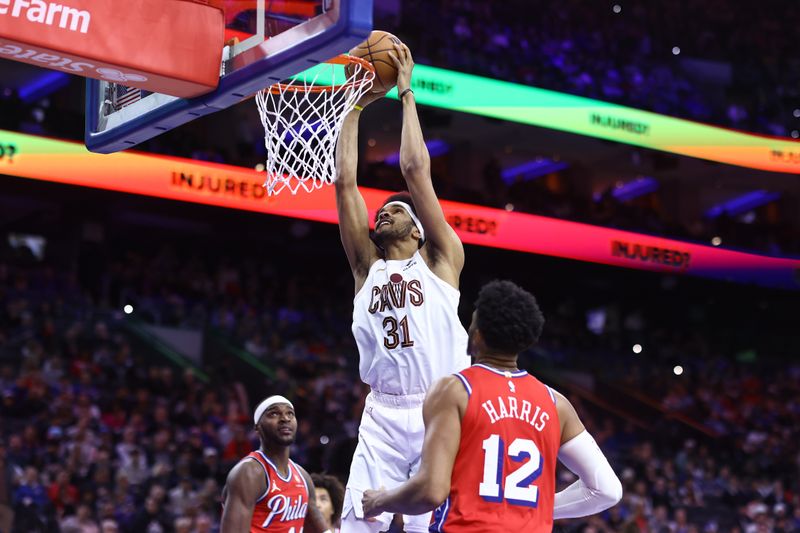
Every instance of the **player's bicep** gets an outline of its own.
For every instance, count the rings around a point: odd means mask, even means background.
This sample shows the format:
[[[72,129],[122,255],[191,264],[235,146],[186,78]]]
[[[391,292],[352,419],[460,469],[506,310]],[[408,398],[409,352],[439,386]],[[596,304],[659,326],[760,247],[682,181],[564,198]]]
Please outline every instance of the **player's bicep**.
[[[425,436],[422,453],[422,462],[420,470],[428,476],[434,491],[442,502],[449,492],[453,468],[459,447],[461,434],[461,417],[459,407],[459,402],[466,402],[466,392],[456,377],[447,377],[437,382],[429,391],[423,409],[423,416],[425,424]]]
[[[242,498],[228,491],[224,506],[221,524],[221,533],[243,533],[249,530],[253,512],[254,505],[248,506]]]
[[[585,428],[573,406],[565,396],[554,390],[557,401],[557,408],[561,429],[561,445],[571,440],[576,436],[583,432]]]
[[[228,476],[224,492],[224,505],[221,526],[221,533],[244,533],[249,531],[256,501],[266,491],[266,481],[264,472],[257,464],[253,464],[249,461],[244,461],[233,468]]]
[[[375,247],[369,236],[369,224],[367,207],[362,195],[354,184],[336,184],[337,208],[341,240],[352,271],[355,276],[366,274],[376,254]]]

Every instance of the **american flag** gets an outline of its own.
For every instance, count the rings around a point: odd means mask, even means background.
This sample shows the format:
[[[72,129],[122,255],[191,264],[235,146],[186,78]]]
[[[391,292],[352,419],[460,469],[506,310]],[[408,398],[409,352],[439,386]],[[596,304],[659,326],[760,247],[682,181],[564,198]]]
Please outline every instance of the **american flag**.
[[[114,88],[114,96],[113,100],[115,109],[118,110],[138,101],[148,93],[137,88],[128,87],[120,85],[116,85]]]

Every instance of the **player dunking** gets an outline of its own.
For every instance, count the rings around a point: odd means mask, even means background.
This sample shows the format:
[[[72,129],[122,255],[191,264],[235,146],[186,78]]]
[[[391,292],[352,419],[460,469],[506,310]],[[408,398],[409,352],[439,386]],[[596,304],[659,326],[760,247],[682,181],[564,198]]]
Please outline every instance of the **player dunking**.
[[[344,500],[342,533],[382,531],[388,529],[392,517],[388,514],[379,515],[373,523],[363,520],[361,501],[363,491],[371,487],[395,487],[407,480],[418,468],[424,433],[421,410],[425,392],[439,378],[468,367],[467,334],[457,316],[459,279],[464,261],[463,245],[447,223],[433,188],[430,173],[430,159],[422,134],[410,81],[414,64],[407,46],[397,43],[392,58],[398,69],[397,89],[404,109],[400,153],[401,170],[410,194],[391,195],[377,214],[373,243],[370,236],[367,208],[356,183],[358,107],[346,117],[337,147],[337,169],[336,194],[341,238],[355,281],[353,332],[360,352],[360,378],[371,387],[359,430],[359,439],[352,463]],[[409,532],[427,531],[431,516],[427,514],[404,517],[405,530]],[[364,106],[382,95],[369,95],[361,102]]]
[[[469,331],[470,351],[477,361],[472,367],[438,381],[430,390],[424,404],[426,434],[419,473],[403,485],[392,490],[365,491],[362,508],[367,517],[385,512],[420,513],[438,506],[430,530],[451,533],[501,531],[550,532],[554,519],[584,516],[602,511],[618,502],[623,494],[621,484],[593,439],[587,432],[569,401],[517,366],[517,354],[536,342],[541,332],[544,320],[534,297],[511,282],[496,281],[482,287]],[[581,478],[564,490],[555,494],[556,458]]]
[[[260,448],[243,458],[229,473],[223,493],[224,508],[221,525],[221,533],[318,533],[325,531],[324,522],[316,506],[315,489],[309,474],[289,458],[289,448],[295,439],[297,424],[293,406],[289,400],[281,396],[271,396],[260,403],[254,413],[254,424],[260,439]]]

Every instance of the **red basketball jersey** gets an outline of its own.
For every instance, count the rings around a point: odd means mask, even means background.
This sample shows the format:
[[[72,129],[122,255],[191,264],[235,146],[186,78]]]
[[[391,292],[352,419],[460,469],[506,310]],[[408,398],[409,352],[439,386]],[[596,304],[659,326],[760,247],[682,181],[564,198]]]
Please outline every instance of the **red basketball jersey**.
[[[250,533],[302,533],[309,500],[309,491],[306,481],[293,461],[289,461],[288,477],[282,477],[271,460],[258,449],[245,457],[255,460],[263,467],[266,476],[267,486],[265,493],[257,500],[251,522]]]
[[[430,531],[451,533],[501,531],[548,532],[552,531],[556,465],[561,433],[554,392],[525,371],[503,372],[481,364],[477,364],[456,374],[462,381],[469,395],[467,407],[461,423],[461,440],[453,471],[449,497],[434,513]]]

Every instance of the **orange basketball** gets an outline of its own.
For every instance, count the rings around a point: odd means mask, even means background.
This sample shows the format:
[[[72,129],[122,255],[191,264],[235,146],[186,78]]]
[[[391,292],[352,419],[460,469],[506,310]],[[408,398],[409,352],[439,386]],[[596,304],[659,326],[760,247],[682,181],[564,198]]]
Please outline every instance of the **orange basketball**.
[[[396,36],[384,31],[374,30],[366,41],[350,50],[349,54],[365,59],[373,64],[376,73],[371,92],[384,94],[396,85],[398,72],[393,61],[389,56],[388,52],[396,53],[394,43],[401,44],[401,42]],[[348,76],[353,67],[348,64]]]

